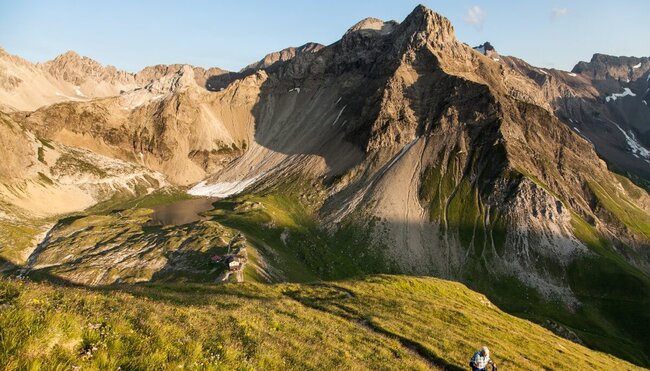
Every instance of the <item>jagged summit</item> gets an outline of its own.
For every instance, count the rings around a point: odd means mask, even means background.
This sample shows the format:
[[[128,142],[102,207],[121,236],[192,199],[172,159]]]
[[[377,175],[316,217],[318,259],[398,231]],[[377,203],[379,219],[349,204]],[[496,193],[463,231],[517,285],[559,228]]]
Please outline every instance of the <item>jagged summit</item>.
[[[491,51],[495,51],[496,53],[496,50],[489,41],[486,41],[486,42],[480,45],[473,48],[475,50],[476,50],[485,55],[487,55],[487,53]]]
[[[82,56],[76,52],[72,50],[67,51],[58,55],[52,59],[43,63],[43,64],[49,68],[57,67],[58,68],[63,68],[67,65],[72,64],[77,65],[82,63],[88,66],[92,66],[96,68],[102,68],[103,65],[90,57]],[[112,67],[107,65],[106,67]]]
[[[343,41],[360,37],[365,38],[376,36],[385,36],[390,35],[394,37],[398,40],[406,38],[432,39],[439,43],[455,41],[455,35],[453,27],[448,19],[435,12],[423,5],[418,5],[414,9],[401,23],[394,21],[385,21],[372,17],[366,18],[358,22],[350,28],[343,36]],[[400,35],[393,35],[396,33]]]
[[[304,53],[314,53],[322,49],[324,45],[314,42],[310,42],[297,47],[290,47],[265,55],[262,59],[243,68],[240,72],[245,73],[249,71],[255,71],[261,69],[265,69],[287,61],[292,59],[295,57]]]
[[[604,80],[609,78],[626,80],[633,79],[646,70],[650,68],[650,57],[644,57],[614,56],[598,53],[594,54],[589,62],[581,61],[572,69],[572,73],[583,73],[597,80]]]
[[[440,43],[444,42],[455,41],[455,31],[450,21],[445,17],[437,13],[423,5],[417,5],[414,9],[405,19],[401,25],[406,31],[406,33],[424,33],[429,35],[428,38]]]
[[[109,65],[105,66],[91,58],[80,55],[73,51],[68,51],[43,64],[43,67],[51,74],[56,77],[59,77],[66,81],[78,86],[90,81],[98,82],[103,81],[113,84],[126,86],[134,84],[134,78],[132,74],[126,71],[120,70],[113,66]]]
[[[364,31],[374,32],[381,35],[385,35],[391,33],[394,29],[398,22],[394,21],[389,21],[385,22],[382,20],[372,17],[368,17],[356,23],[356,24],[349,28],[346,34],[355,33],[355,32]]]
[[[73,50],[69,50],[61,54],[54,58],[55,59],[67,59],[74,58],[78,59],[85,58],[89,58],[87,57],[83,57]]]

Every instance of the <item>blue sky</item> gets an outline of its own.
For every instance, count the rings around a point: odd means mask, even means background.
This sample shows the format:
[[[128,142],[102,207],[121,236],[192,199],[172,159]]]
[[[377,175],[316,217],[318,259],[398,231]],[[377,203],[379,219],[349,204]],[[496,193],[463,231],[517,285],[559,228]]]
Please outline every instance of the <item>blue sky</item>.
[[[503,54],[518,56],[538,66],[570,69],[578,60],[589,60],[594,52],[616,55],[650,56],[650,0],[616,0],[606,1],[568,0],[420,1],[398,0],[339,0],[317,1],[276,0],[223,1],[193,0],[179,1],[151,0],[129,1],[0,0],[0,47],[33,61],[44,61],[68,50],[74,50],[101,62],[134,72],[145,66],[163,63],[187,63],[206,67],[215,66],[232,70],[238,70],[269,52],[311,41],[329,44],[336,41],[351,25],[368,16],[401,21],[419,2],[449,18],[454,25],[459,39],[471,45],[476,45],[488,40]]]

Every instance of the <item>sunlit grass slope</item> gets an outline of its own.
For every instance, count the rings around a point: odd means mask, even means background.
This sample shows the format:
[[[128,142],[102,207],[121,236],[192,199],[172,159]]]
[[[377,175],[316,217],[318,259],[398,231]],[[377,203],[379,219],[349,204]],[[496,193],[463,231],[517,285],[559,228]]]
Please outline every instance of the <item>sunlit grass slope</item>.
[[[460,284],[431,278],[412,278],[397,276],[372,276],[362,279],[327,283],[266,285],[254,283],[221,285],[197,284],[170,285],[154,284],[97,289],[63,287],[40,283],[28,283],[0,280],[0,363],[7,369],[69,369],[77,365],[85,369],[167,369],[176,368],[217,370],[222,369],[464,369],[473,351],[485,343],[492,348],[494,358],[503,369],[613,369],[617,370],[636,369],[633,365],[605,354],[593,351],[564,339],[539,326],[502,312],[481,295]]]

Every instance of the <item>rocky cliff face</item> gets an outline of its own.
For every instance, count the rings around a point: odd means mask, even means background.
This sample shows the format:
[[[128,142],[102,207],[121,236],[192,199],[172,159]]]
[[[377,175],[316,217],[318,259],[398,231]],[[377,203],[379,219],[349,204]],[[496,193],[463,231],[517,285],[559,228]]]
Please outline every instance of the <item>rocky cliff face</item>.
[[[38,217],[57,215],[82,210],[99,202],[108,200],[118,192],[126,192],[135,195],[139,193],[149,193],[168,184],[162,174],[151,171],[139,165],[96,154],[90,151],[67,146],[37,136],[1,113],[0,142],[2,146],[3,163],[0,167],[0,204],[4,216],[13,217],[21,217],[27,215]]]
[[[105,66],[92,59],[70,51],[58,56],[54,59],[45,63],[35,64],[16,56],[10,55],[0,48],[0,99],[4,111],[32,111],[41,107],[60,102],[84,102],[95,98],[114,97],[126,92],[140,89],[153,82],[173,75],[187,66],[182,64],[162,65],[147,67],[136,73],[130,73],[111,66]],[[199,67],[189,66],[194,72],[194,78],[198,86],[213,90],[219,90],[207,84],[209,78],[220,82],[224,86],[231,82],[237,75],[216,67],[206,69]]]
[[[508,69],[519,74],[527,80],[532,81],[540,88],[538,93],[531,94],[536,100],[545,102],[567,126],[592,143],[601,157],[607,161],[611,169],[632,178],[635,182],[647,189],[650,176],[650,152],[646,149],[650,146],[648,126],[650,122],[650,109],[647,104],[649,96],[650,82],[650,66],[647,58],[605,56],[596,53],[590,62],[579,62],[571,72],[536,68],[519,59],[511,57],[501,57],[502,61]]]
[[[189,184],[201,180],[209,172],[218,170],[224,162],[241,152],[246,145],[251,128],[238,126],[239,122],[223,121],[231,115],[239,115],[238,109],[229,109],[224,106],[214,104],[220,97],[208,94],[206,90],[196,85],[192,69],[188,67],[175,74],[156,81],[142,88],[113,98],[85,103],[63,103],[47,107],[22,117],[28,127],[41,135],[71,146],[82,147],[109,156],[141,164],[162,172],[177,184]],[[225,116],[219,114],[227,109]]]
[[[105,83],[119,87],[133,86],[135,82],[133,75],[127,72],[119,70],[113,66],[103,66],[97,62],[87,57],[82,57],[72,50],[58,56],[54,59],[43,64],[43,68],[51,74],[75,85],[80,86],[88,82]]]
[[[139,162],[181,184],[191,184],[213,173],[201,190],[212,184],[250,184],[279,174],[304,173],[338,179],[320,213],[328,223],[341,223],[354,208],[382,221],[391,254],[404,271],[445,275],[459,280],[471,273],[464,268],[474,257],[466,253],[471,246],[502,252],[489,258],[504,265],[500,269],[543,291],[557,291],[564,300],[573,301],[570,291],[531,259],[510,267],[506,256],[530,249],[552,261],[548,246],[566,246],[571,251],[585,251],[572,233],[576,220],[584,220],[609,238],[630,263],[647,273],[650,269],[645,231],[621,220],[603,198],[622,199],[637,205],[640,213],[648,213],[648,198],[613,176],[583,137],[564,126],[551,111],[551,96],[561,97],[567,90],[558,85],[549,86],[554,76],[543,70],[537,70],[516,59],[496,60],[457,41],[449,20],[423,7],[418,7],[401,23],[367,19],[350,28],[339,42],[319,50],[301,53],[274,69],[236,80],[219,93],[199,89],[194,70],[188,67],[153,82],[118,98],[86,103],[70,103],[45,108],[25,117],[26,124],[39,135],[130,161]],[[494,229],[493,219],[499,217],[504,241],[502,247],[484,237]],[[557,214],[522,214],[517,208],[557,210]],[[424,257],[415,265],[408,261],[412,255]],[[472,226],[472,237],[467,242],[467,226]],[[475,234],[484,233],[481,242]]]
[[[267,69],[274,66],[278,66],[282,63],[290,60],[303,53],[314,53],[323,48],[323,45],[316,43],[308,43],[298,47],[289,47],[276,52],[269,53],[261,60],[245,67],[241,71],[242,73],[253,72],[262,69]]]

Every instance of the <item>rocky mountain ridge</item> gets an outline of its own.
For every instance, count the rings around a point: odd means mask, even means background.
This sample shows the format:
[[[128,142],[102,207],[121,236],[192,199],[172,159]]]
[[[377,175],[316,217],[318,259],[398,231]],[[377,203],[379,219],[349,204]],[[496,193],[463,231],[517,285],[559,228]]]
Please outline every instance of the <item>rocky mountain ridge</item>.
[[[31,111],[54,103],[70,101],[87,101],[92,99],[118,96],[122,93],[139,89],[164,77],[173,75],[187,66],[194,70],[194,77],[197,84],[207,88],[207,79],[221,76],[227,79],[228,71],[215,67],[206,69],[182,64],[148,66],[136,73],[130,73],[109,65],[105,66],[88,57],[82,56],[73,51],[69,51],[43,63],[32,63],[19,57],[11,55],[0,48],[0,96],[6,111]]]

